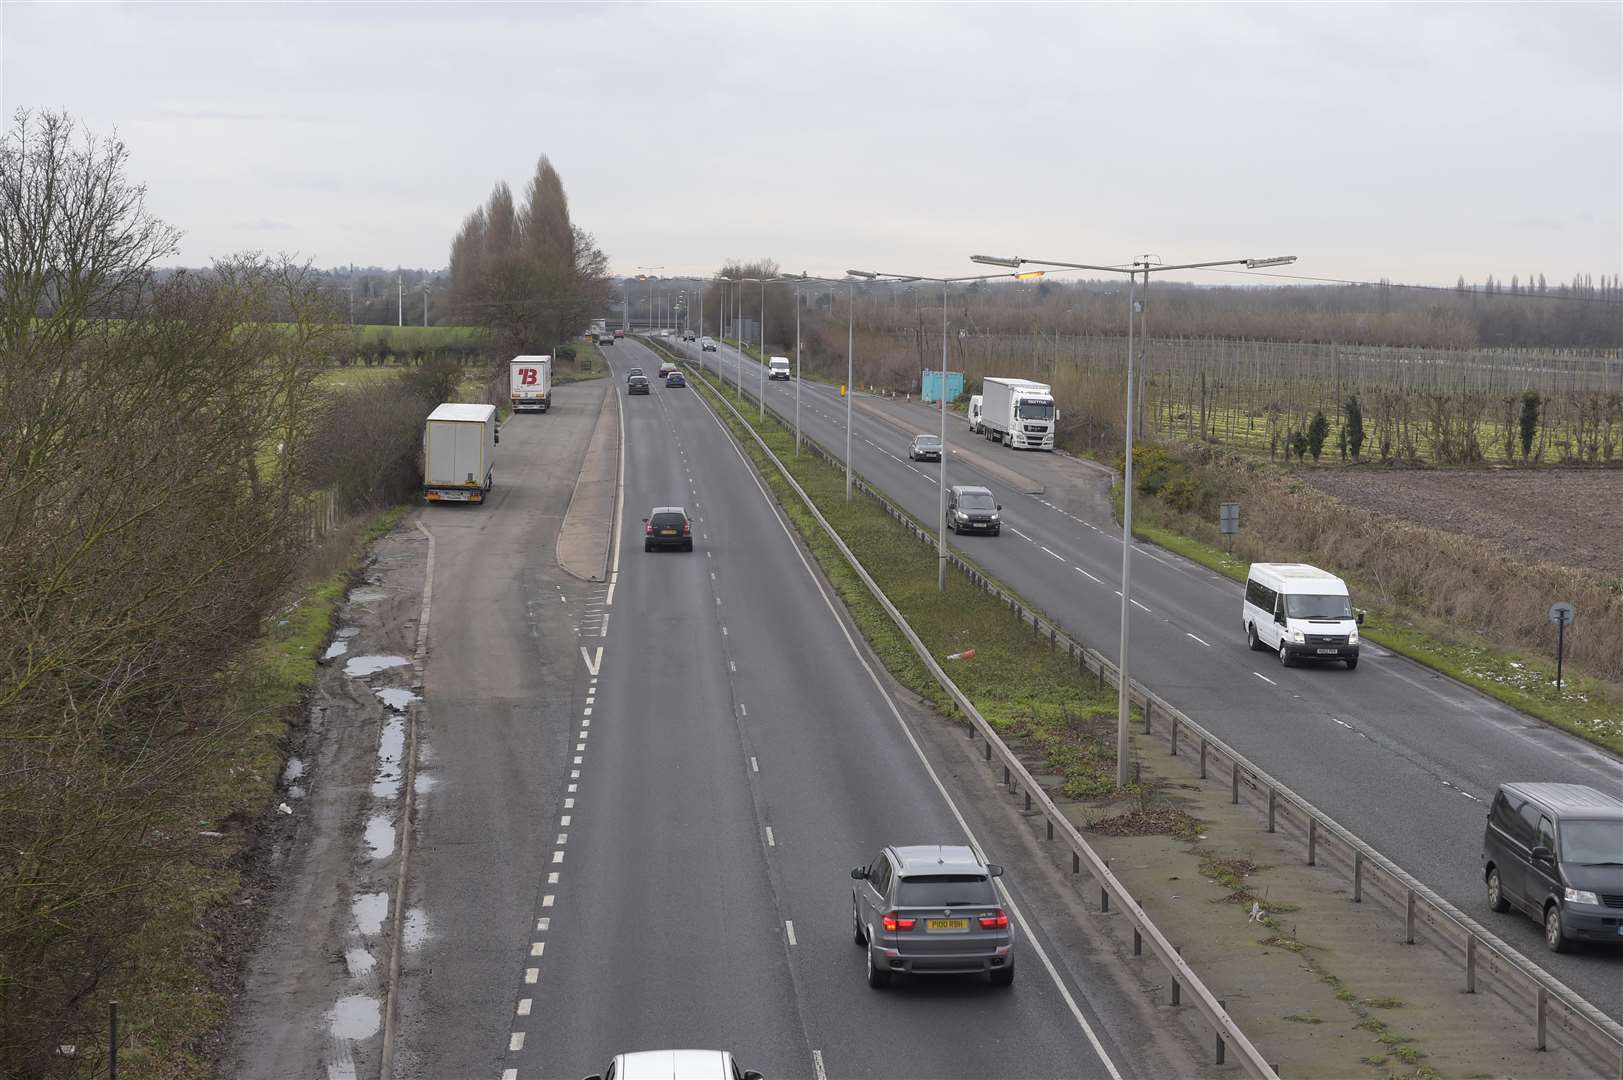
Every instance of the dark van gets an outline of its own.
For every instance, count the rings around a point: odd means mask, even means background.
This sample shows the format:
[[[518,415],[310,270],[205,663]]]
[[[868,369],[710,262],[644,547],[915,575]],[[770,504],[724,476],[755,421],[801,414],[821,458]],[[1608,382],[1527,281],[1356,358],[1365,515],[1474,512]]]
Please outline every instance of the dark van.
[[[1501,785],[1490,807],[1485,831],[1482,859],[1489,906],[1500,914],[1516,907],[1543,925],[1546,944],[1552,951],[1563,952],[1576,940],[1623,943],[1623,800],[1583,785],[1548,783],[1509,783]]]

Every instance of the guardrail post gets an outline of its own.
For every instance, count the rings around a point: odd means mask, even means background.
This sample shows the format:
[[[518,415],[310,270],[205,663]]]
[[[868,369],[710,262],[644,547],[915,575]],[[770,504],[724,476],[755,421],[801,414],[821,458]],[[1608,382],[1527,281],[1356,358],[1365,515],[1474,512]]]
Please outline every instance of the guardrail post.
[[[1417,897],[1413,887],[1407,889],[1407,895],[1405,925],[1405,944],[1414,944],[1415,938],[1415,928]]]
[[[1051,625],[1050,628],[1050,639],[1051,651],[1057,651],[1057,628]]]
[[[1207,768],[1208,746],[1206,738],[1202,737],[1200,744],[1200,777],[1203,781],[1207,779]]]
[[[1309,822],[1307,865],[1312,866],[1316,865],[1317,827],[1317,817],[1310,817]]]
[[[1273,834],[1276,830],[1276,791],[1270,786],[1268,790],[1268,820],[1267,831]]]
[[[1104,688],[1105,680],[1104,664],[1101,658],[1097,671],[1097,689],[1102,692]]]
[[[1139,929],[1135,927],[1133,933],[1133,956],[1142,956],[1142,937]]]
[[[1011,782],[1011,776],[1009,768],[1006,764],[1003,770],[1003,782],[1006,786],[1010,786]]]
[[[984,743],[984,751],[985,759],[990,763],[992,752],[992,748],[989,740]]]
[[[1546,1041],[1548,1012],[1548,992],[1541,984],[1536,991],[1536,1049],[1543,1051],[1547,1049]]]
[[[1025,811],[1029,813],[1031,810],[1031,795],[1029,789],[1025,794]]]
[[[1144,727],[1144,734],[1149,735],[1152,731],[1152,699],[1146,694],[1143,707]]]
[[[1174,972],[1172,980],[1171,997],[1171,1005],[1175,1007],[1181,1005],[1181,981]],[[1175,946],[1176,953],[1181,957],[1181,946]]]
[[[1077,852],[1073,851],[1072,858],[1072,876],[1080,874],[1081,868],[1081,863],[1080,856]]]
[[[1052,819],[1046,819],[1046,826],[1047,840],[1051,842],[1054,838],[1054,827]]]
[[[1362,903],[1362,883],[1364,856],[1362,851],[1354,851],[1354,876],[1353,903]]]
[[[1109,895],[1102,878],[1099,883],[1100,893],[1100,909],[1101,913],[1108,913],[1109,909]],[[1110,861],[1109,857],[1104,860],[1105,867],[1108,871]]]
[[[1466,952],[1466,993],[1471,994],[1476,993],[1476,963],[1477,941],[1476,935],[1473,933],[1468,936]]]
[[[1240,766],[1238,762],[1233,762],[1232,771],[1231,803],[1237,805],[1239,801],[1240,775]]]
[[[1176,757],[1178,753],[1178,732],[1179,728],[1177,716],[1173,715],[1171,722],[1171,747],[1170,752],[1172,756]]]
[[[1216,1033],[1215,1056],[1215,1063],[1221,1065],[1225,1063],[1226,1049],[1225,1043],[1222,1036],[1222,1029],[1219,1028]],[[1218,999],[1218,1004],[1226,1014],[1226,999]]]

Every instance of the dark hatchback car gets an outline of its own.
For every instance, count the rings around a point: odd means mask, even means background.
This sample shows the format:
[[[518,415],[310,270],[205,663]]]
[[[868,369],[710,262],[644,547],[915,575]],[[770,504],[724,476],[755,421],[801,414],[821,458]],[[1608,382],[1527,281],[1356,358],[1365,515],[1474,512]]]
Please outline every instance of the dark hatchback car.
[[[940,461],[942,456],[942,443],[939,437],[935,435],[922,434],[914,436],[910,444],[908,454],[911,460],[921,460]]]
[[[650,517],[645,519],[645,551],[652,551],[659,547],[672,547],[687,551],[693,551],[693,542],[691,522],[683,506],[653,507]]]
[[[667,388],[677,387],[686,388],[685,378],[681,372],[677,371],[673,371],[667,376],[666,383]]]
[[[1483,844],[1483,877],[1491,910],[1502,913],[1515,907],[1542,924],[1547,948],[1562,953],[1578,940],[1623,944],[1623,800],[1583,785],[1552,783],[1502,783],[1489,809]]]
[[[627,371],[626,375],[628,383],[634,377],[644,376],[645,373],[641,367],[632,367]]]
[[[1002,874],[1002,866],[982,863],[970,847],[959,845],[921,845],[884,848],[869,866],[853,868],[852,920],[854,941],[867,951],[867,984],[878,989],[889,984],[894,973],[941,974],[986,972],[994,986],[1011,986],[1014,974],[1009,921],[992,880]]]
[[[648,394],[652,391],[650,381],[645,375],[630,375],[628,379],[628,394]]]
[[[946,513],[946,524],[957,534],[978,532],[999,536],[1001,527],[1000,514],[1001,508],[990,491],[984,487],[955,485],[949,489]]]

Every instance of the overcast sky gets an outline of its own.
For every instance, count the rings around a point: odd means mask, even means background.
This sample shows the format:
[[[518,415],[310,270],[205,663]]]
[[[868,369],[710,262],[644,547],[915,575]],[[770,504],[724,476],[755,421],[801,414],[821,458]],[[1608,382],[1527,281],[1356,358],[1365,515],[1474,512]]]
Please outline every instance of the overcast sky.
[[[617,271],[707,272],[729,257],[774,256],[786,270],[969,273],[971,251],[1114,263],[1148,251],[1174,261],[1296,253],[1300,273],[1451,284],[1456,277],[1619,272],[1623,259],[1623,4],[818,5],[554,4],[74,4],[0,3],[0,104],[67,109],[98,133],[119,132],[153,210],[186,233],[179,261],[190,266],[245,249],[292,252],[323,265],[443,266],[458,222],[502,178],[518,189],[545,152],[562,174],[576,223],[595,233]]]

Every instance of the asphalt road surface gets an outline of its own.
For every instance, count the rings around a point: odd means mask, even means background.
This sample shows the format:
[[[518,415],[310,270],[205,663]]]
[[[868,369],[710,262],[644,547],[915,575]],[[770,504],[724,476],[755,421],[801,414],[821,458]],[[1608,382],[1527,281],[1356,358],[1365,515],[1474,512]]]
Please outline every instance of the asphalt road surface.
[[[507,964],[514,1010],[505,1077],[578,1077],[600,1070],[616,1052],[676,1045],[725,1049],[768,1076],[897,1077],[1095,1077],[1150,1074],[1168,1065],[1142,1049],[1141,1007],[1042,932],[1017,934],[1018,974],[1012,990],[993,989],[983,979],[951,978],[876,991],[865,986],[863,952],[851,941],[849,867],[868,861],[885,843],[964,842],[965,829],[752,470],[692,390],[666,389],[657,381],[652,395],[625,399],[625,497],[618,565],[602,637],[586,640],[596,665],[559,773],[565,795],[557,817],[533,822],[533,843],[543,854],[532,943]],[[694,552],[643,551],[641,520],[654,505],[685,505],[694,521]],[[622,342],[612,364],[656,368],[658,359],[639,343]],[[1039,946],[1057,962],[1052,976],[1038,959]],[[1012,880],[1015,907],[1024,904],[1022,882]]]
[[[1152,545],[1134,544],[1130,672],[1616,1019],[1623,1019],[1623,944],[1611,948],[1583,945],[1567,956],[1547,952],[1538,925],[1518,915],[1496,915],[1487,910],[1479,855],[1487,806],[1499,783],[1512,780],[1580,783],[1615,792],[1623,789],[1623,764],[1615,757],[1368,642],[1355,672],[1336,665],[1284,668],[1273,655],[1247,649],[1240,620],[1243,586]],[[1053,454],[1007,449],[970,433],[961,417],[947,417],[947,482],[988,486],[1003,506],[1003,536],[953,538],[948,541],[1058,620],[1070,633],[1114,660],[1118,656],[1121,561],[1120,531],[1083,462]],[[939,416],[918,406],[882,405],[890,421],[853,409],[853,469],[925,522],[939,521],[936,464],[907,461],[909,434],[938,432]],[[802,430],[835,453],[843,451],[845,404],[835,388],[805,380],[800,387]],[[717,354],[671,338],[670,345],[732,379],[738,354],[725,344]],[[793,417],[795,383],[767,381],[767,403]],[[1025,495],[1007,470],[1038,480],[1042,494]],[[744,391],[755,394],[759,366],[743,359]],[[970,455],[991,459],[994,468],[976,464]]]

